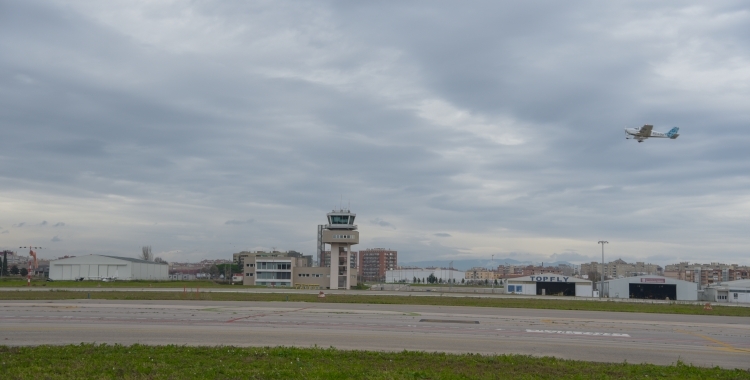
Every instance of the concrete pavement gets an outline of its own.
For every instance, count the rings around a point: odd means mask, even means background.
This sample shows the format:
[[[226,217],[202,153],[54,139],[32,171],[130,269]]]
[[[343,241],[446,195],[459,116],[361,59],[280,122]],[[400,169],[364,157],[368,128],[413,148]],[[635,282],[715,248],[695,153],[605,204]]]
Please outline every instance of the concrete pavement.
[[[0,301],[0,344],[17,345],[96,343],[267,346],[330,346],[347,349],[399,351],[403,349],[463,353],[543,355],[569,359],[612,362],[671,364],[678,360],[695,365],[750,369],[750,319],[741,317],[726,317],[555,310],[509,309],[435,306],[344,304],[288,302],[140,301],[80,300],[76,301]]]

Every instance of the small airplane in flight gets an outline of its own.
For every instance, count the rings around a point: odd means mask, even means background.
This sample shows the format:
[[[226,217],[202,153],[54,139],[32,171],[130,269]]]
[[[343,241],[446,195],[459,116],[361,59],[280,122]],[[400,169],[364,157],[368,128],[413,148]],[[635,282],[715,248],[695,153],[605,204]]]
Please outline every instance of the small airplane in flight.
[[[679,135],[679,128],[677,127],[672,128],[669,132],[665,133],[653,131],[653,125],[644,125],[643,127],[637,128],[625,128],[626,139],[636,139],[640,143],[649,138],[663,138],[676,139]]]

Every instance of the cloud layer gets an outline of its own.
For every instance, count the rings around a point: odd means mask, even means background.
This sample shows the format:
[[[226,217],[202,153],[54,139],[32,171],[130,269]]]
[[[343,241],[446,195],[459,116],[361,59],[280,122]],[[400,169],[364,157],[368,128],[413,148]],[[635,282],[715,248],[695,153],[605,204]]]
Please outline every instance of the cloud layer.
[[[485,258],[493,254],[541,261],[553,257],[586,262],[599,256],[598,240],[608,239],[607,255],[663,263],[678,261],[719,261],[748,264],[750,217],[750,131],[750,33],[750,8],[743,2],[677,4],[574,2],[511,3],[477,2],[470,7],[454,2],[218,2],[120,1],[104,2],[81,1],[15,2],[0,4],[0,179],[3,184],[0,200],[5,248],[55,239],[55,247],[42,255],[101,253],[136,256],[142,245],[151,245],[166,261],[226,257],[240,249],[279,248],[313,253],[316,225],[325,223],[325,213],[347,201],[358,215],[362,248],[386,246],[398,250],[403,261],[454,258]],[[622,129],[649,123],[662,132],[679,125],[682,135],[675,141],[626,142]]]

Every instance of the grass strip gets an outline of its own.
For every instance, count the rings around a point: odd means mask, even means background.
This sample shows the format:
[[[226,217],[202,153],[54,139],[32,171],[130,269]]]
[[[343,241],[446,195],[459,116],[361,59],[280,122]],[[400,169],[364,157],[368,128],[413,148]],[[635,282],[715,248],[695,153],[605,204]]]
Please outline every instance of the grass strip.
[[[315,294],[275,293],[247,293],[173,292],[101,291],[92,292],[78,291],[55,290],[46,292],[32,291],[0,291],[0,300],[69,300],[85,298],[115,300],[188,300],[221,301],[305,302],[326,303],[425,305],[542,309],[624,312],[725,316],[750,317],[750,308],[742,307],[714,306],[712,310],[705,310],[699,305],[671,304],[651,304],[616,302],[555,300],[518,298],[504,298],[408,296],[356,295],[327,294],[325,298],[318,298]]]
[[[230,288],[233,286],[225,283],[219,283],[209,280],[171,281],[157,281],[139,280],[117,281],[112,282],[94,281],[89,280],[85,281],[56,281],[48,282],[43,279],[35,279],[31,281],[31,287],[62,288],[181,288],[185,287],[190,288]],[[7,287],[27,287],[26,279],[10,278],[0,280],[0,288]],[[238,287],[242,285],[234,285]]]
[[[3,379],[264,379],[493,379],[502,378],[525,379],[728,379],[750,379],[750,370],[694,367],[680,362],[668,367],[648,364],[600,363],[518,355],[494,355],[430,353],[409,351],[397,352],[349,351],[328,348],[302,348],[282,347],[242,348],[227,346],[209,347],[80,344],[82,345],[18,347],[0,346]]]

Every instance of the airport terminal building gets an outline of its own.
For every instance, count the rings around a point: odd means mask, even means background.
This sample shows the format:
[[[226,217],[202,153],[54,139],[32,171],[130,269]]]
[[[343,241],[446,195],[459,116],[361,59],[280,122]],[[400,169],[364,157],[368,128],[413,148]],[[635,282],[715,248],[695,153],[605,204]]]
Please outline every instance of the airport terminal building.
[[[555,274],[541,274],[537,275],[526,276],[508,279],[505,288],[505,294],[542,295],[574,296],[579,297],[591,297],[593,293],[592,281],[574,277]]]
[[[699,284],[667,277],[655,275],[645,275],[641,276],[629,277],[605,281],[603,285],[603,296],[610,298],[641,299],[692,301],[698,301],[698,290]]]

